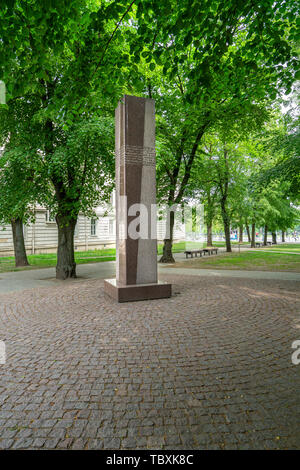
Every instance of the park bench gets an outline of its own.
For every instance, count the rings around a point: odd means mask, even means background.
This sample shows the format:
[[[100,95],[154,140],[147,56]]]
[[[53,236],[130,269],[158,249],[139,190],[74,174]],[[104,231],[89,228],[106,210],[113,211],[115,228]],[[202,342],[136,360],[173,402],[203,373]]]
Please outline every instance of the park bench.
[[[259,247],[263,246],[263,243],[261,242],[255,242],[255,247]]]
[[[273,243],[271,241],[267,241],[267,245],[272,245]]]
[[[195,258],[199,254],[201,258],[203,253],[203,255],[207,254],[210,255],[216,253],[217,255],[218,251],[218,248],[204,248],[206,249],[196,250],[188,250],[184,251],[187,259],[190,255],[191,258],[193,258],[195,254]]]
[[[218,252],[218,248],[207,248],[203,249],[204,254],[207,253],[208,255],[215,254],[213,253],[217,254]]]
[[[193,258],[195,254],[195,257],[199,256],[197,255],[199,254],[201,258],[204,250],[188,250],[184,251],[184,252],[186,256],[187,259],[190,255],[191,258]]]

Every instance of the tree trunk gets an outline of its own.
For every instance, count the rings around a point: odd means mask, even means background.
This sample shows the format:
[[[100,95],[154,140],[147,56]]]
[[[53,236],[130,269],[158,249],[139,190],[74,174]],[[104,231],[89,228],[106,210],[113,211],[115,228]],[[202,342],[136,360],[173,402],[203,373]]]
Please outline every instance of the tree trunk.
[[[243,225],[242,223],[239,227],[239,243],[242,243],[243,241]]]
[[[225,202],[221,201],[221,212],[223,221],[225,236],[226,248],[226,252],[232,252],[231,246],[230,233],[230,221],[227,213],[226,208]]]
[[[248,242],[251,243],[251,238],[249,226],[250,225],[246,224],[246,229],[248,238]]]
[[[285,232],[283,229],[282,234],[282,241],[284,244],[285,240]]]
[[[15,257],[15,266],[17,267],[26,266],[30,266],[28,261],[25,247],[23,227],[23,222],[21,218],[16,218],[11,220],[11,224],[13,236],[13,240]]]
[[[159,261],[161,263],[175,263],[175,260],[172,253],[173,237],[174,228],[174,224],[175,218],[174,211],[170,211],[169,215],[167,218],[166,224],[167,224],[166,228],[166,232],[169,237],[164,239],[163,254]],[[169,234],[168,231],[168,223],[169,225]]]
[[[265,225],[264,230],[264,236],[263,245],[266,246],[267,246],[267,239],[268,233],[268,229],[267,225]]]
[[[211,197],[210,188],[207,192],[207,203],[206,216],[207,236],[207,246],[211,246],[213,245],[212,236],[212,227],[214,216],[214,199]]]
[[[225,237],[226,247],[226,252],[232,252],[231,246],[230,233],[230,224],[227,220],[223,220],[224,226]]]
[[[272,242],[273,244],[277,244],[277,236],[276,232],[272,232]]]
[[[251,247],[254,248],[255,248],[256,234],[255,227],[255,223],[252,223],[252,230],[251,243]]]
[[[211,222],[207,224],[207,246],[213,246],[212,237],[212,224]]]
[[[78,219],[70,219],[65,216],[58,216],[56,217],[58,228],[58,244],[57,255],[56,278],[59,279],[64,280],[68,278],[76,278],[76,266],[74,252],[74,236],[75,226]]]

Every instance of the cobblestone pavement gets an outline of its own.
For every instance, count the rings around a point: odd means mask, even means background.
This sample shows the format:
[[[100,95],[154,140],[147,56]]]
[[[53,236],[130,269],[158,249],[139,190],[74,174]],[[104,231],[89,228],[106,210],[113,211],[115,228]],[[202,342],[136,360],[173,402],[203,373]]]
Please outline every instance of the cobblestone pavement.
[[[300,339],[299,282],[289,281],[164,275],[164,279],[174,283],[174,296],[169,299],[123,304],[114,303],[103,295],[103,282],[99,280],[85,281],[0,295],[0,340],[6,340],[7,363],[0,366],[0,448],[7,449],[120,449],[223,449],[300,448],[300,366],[291,365],[292,342]]]

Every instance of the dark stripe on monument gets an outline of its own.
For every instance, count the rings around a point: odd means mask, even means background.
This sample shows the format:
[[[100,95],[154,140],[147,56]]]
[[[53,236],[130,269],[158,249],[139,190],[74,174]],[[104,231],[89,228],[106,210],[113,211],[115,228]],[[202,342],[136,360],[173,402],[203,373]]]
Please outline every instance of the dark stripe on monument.
[[[145,110],[145,98],[138,98],[131,96],[126,96],[126,120],[127,128],[125,129],[126,137],[126,145],[144,147],[144,132]]]
[[[141,187],[142,169],[142,165],[135,165],[131,164],[126,166],[126,170],[127,174],[126,181],[128,208],[133,204],[140,203]],[[138,249],[139,243],[139,239],[135,240],[131,239],[128,237],[126,245],[127,265],[126,267],[127,271],[127,284],[136,284],[137,278]],[[136,216],[128,216],[128,228],[130,223],[130,222],[136,219]]]
[[[119,167],[119,194],[120,196],[124,196],[126,194],[125,191],[125,169],[123,165]]]
[[[127,130],[126,139],[126,145],[143,148],[144,144],[144,132],[145,110],[145,98],[138,99],[128,96],[126,98],[126,122],[128,118],[126,129]],[[128,209],[132,204],[141,203],[141,193],[142,175],[143,161],[138,159],[136,164],[126,164],[126,157],[125,155],[126,173],[126,190],[128,205]],[[127,284],[136,284],[137,280],[138,252],[139,240],[134,240],[127,238]],[[128,218],[128,226],[135,218],[134,216]]]

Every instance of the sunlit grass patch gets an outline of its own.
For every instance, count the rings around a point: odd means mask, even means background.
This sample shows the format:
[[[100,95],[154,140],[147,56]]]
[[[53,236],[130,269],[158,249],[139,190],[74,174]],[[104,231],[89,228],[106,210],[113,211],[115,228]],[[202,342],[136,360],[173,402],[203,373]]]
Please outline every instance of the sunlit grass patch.
[[[221,253],[215,256],[206,256],[176,263],[173,267],[206,269],[235,269],[252,270],[275,271],[287,271],[300,272],[300,259],[299,255],[258,251],[245,251],[247,252],[235,253]]]

